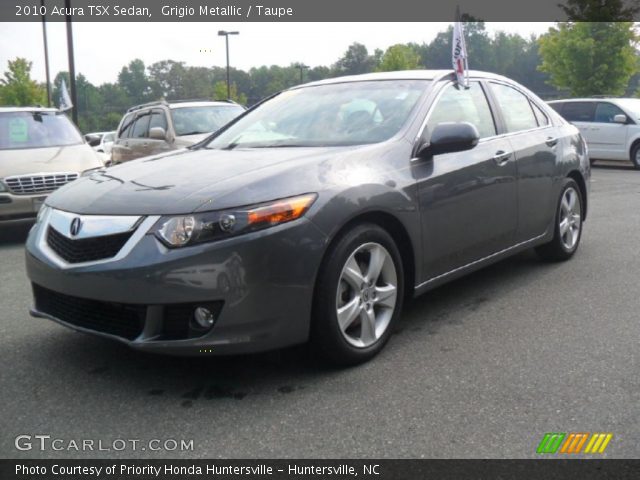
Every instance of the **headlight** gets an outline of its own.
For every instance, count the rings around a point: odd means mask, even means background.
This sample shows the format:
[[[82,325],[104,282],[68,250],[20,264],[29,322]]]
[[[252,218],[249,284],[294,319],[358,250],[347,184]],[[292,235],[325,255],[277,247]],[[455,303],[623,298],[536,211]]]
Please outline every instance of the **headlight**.
[[[303,216],[317,198],[316,194],[312,193],[247,207],[188,215],[165,217],[161,218],[151,230],[166,246],[173,248],[227,238],[277,225],[294,220]]]
[[[43,220],[47,213],[49,209],[48,205],[42,204],[38,212],[36,219],[36,223],[41,223],[42,219]]]

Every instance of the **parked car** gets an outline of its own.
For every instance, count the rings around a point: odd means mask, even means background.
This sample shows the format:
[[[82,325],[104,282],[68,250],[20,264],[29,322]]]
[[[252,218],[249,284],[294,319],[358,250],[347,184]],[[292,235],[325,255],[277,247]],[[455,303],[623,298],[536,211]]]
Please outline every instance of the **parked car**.
[[[111,160],[113,164],[120,163],[145,156],[157,154],[187,147],[202,140],[244,112],[245,108],[233,102],[221,101],[182,101],[172,102],[158,101],[130,108],[121,121],[113,144]]]
[[[632,98],[608,98],[586,98],[566,100],[550,101],[549,105],[567,120],[577,126],[588,144],[590,158],[594,160],[599,159],[606,160],[631,161],[636,169],[640,169],[640,99]]]
[[[67,183],[78,178],[83,172],[103,166],[102,162],[85,142],[78,130],[64,114],[54,109],[35,107],[0,107],[0,222],[35,217],[47,195]]]
[[[75,329],[117,339],[139,350],[191,355],[262,351],[310,341],[316,352],[334,362],[351,365],[371,358],[384,347],[400,315],[405,297],[417,296],[443,283],[533,246],[545,259],[568,260],[577,250],[587,213],[590,170],[586,146],[579,132],[527,89],[506,78],[488,73],[470,72],[470,88],[458,88],[450,71],[405,71],[331,79],[291,88],[264,102],[193,149],[151,157],[97,172],[51,195],[27,241],[27,270],[34,292],[33,316],[48,318]]]
[[[99,155],[99,156],[105,164],[110,163],[112,146],[115,138],[115,130],[110,132],[94,132],[83,135],[87,142]]]

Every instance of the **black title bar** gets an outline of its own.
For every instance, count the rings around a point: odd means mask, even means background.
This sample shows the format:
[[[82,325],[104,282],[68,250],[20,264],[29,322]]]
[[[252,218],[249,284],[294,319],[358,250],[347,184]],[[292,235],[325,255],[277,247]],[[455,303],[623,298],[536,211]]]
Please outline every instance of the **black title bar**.
[[[410,22],[455,21],[455,5],[459,5],[462,14],[467,14],[484,21],[520,21],[524,22],[547,21],[567,21],[567,15],[559,5],[563,0],[483,0],[458,0],[451,2],[434,0],[262,0],[71,0],[71,11],[65,8],[65,0],[45,0],[43,8],[38,0],[1,0],[0,5],[0,22],[18,22],[41,21],[43,14],[50,21],[65,21],[68,14],[74,22],[271,22]],[[637,5],[639,0],[626,0],[626,4]]]

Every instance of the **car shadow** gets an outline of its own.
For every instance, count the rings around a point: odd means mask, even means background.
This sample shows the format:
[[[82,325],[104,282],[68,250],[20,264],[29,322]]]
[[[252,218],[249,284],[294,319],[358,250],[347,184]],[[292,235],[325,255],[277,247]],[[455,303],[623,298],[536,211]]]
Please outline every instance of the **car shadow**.
[[[24,244],[27,238],[29,231],[34,224],[34,220],[26,220],[22,221],[17,221],[4,225],[0,225],[0,245]]]
[[[77,388],[89,389],[97,380],[105,391],[117,391],[133,397],[166,398],[184,408],[189,408],[206,400],[228,400],[239,401],[259,395],[279,396],[301,391],[311,384],[315,390],[327,380],[337,377],[351,378],[354,369],[328,367],[315,358],[306,345],[260,354],[227,356],[177,357],[146,353],[133,350],[122,344],[93,336],[71,332],[57,325],[51,339],[29,354],[40,357],[30,361],[45,364],[52,358],[56,359],[55,369],[62,369],[65,377],[84,380]],[[462,310],[476,311],[492,300],[489,292],[504,292],[517,280],[519,285],[540,280],[540,272],[545,269],[558,268],[557,264],[541,263],[532,252],[525,252],[443,286],[409,302],[390,342],[380,356],[368,363],[354,368],[365,370],[375,368],[376,362],[387,362],[386,355],[391,354],[390,358],[399,353],[407,342],[424,342],[424,337],[418,338],[414,335],[403,335],[403,332],[424,330],[427,335],[435,335],[444,325],[461,323]]]

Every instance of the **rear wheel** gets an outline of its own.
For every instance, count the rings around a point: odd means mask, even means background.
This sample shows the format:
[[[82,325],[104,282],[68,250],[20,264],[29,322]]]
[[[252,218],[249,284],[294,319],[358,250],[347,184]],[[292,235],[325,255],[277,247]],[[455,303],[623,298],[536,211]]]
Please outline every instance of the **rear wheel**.
[[[562,261],[571,258],[578,248],[581,237],[583,222],[582,224],[583,201],[580,189],[575,181],[570,178],[565,178],[556,210],[554,237],[550,242],[537,248],[536,251],[543,259],[555,261]]]
[[[400,314],[404,292],[404,279],[400,253],[392,238],[385,230],[374,224],[362,224],[349,231],[340,238],[328,254],[318,279],[311,336],[312,345],[324,358],[336,364],[351,365],[366,361],[376,355],[384,346],[391,334],[393,325]]]
[[[640,143],[639,143],[635,145],[634,146],[631,151],[631,161],[636,169],[640,170]]]

